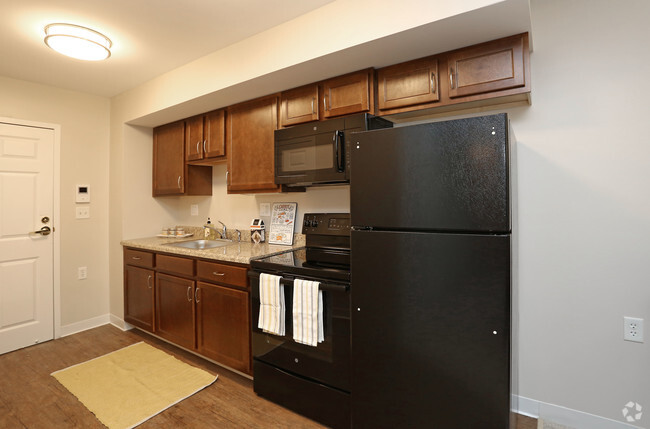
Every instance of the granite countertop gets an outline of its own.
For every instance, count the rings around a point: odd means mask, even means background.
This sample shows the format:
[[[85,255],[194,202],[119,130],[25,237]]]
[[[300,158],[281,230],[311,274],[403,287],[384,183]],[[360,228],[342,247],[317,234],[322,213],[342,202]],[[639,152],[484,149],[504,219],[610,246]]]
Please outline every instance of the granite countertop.
[[[226,246],[209,249],[198,250],[172,246],[168,246],[165,244],[195,240],[203,237],[196,236],[183,238],[163,237],[148,237],[133,239],[122,240],[120,244],[125,247],[140,249],[205,259],[233,262],[244,264],[249,264],[251,260],[282,253],[288,250],[306,247],[303,234],[295,234],[294,238],[294,242],[292,246],[284,245],[272,245],[267,242],[261,243],[251,243],[249,234],[245,241],[246,236],[242,235],[242,242],[237,242],[236,237],[232,243]]]

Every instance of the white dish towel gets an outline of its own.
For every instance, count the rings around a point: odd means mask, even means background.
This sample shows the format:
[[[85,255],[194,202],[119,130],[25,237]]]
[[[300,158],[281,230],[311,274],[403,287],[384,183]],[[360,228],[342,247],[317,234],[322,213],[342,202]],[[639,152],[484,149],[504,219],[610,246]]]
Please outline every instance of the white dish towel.
[[[265,332],[281,336],[285,335],[285,310],[284,287],[280,281],[282,277],[279,276],[261,273],[259,280],[260,305],[258,327]]]
[[[314,347],[324,340],[323,319],[323,304],[322,291],[319,290],[320,283],[318,282],[299,279],[295,279],[293,286],[294,291],[293,296],[293,337],[296,342]]]

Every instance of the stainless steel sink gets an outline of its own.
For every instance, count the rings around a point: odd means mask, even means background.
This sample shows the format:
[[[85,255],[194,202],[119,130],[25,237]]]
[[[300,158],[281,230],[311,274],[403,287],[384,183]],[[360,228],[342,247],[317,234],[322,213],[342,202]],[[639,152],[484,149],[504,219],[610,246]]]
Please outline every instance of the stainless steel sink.
[[[232,244],[232,240],[225,239],[207,240],[199,239],[201,240],[183,241],[184,242],[171,243],[165,244],[170,246],[201,250],[204,249],[208,249],[226,246]]]

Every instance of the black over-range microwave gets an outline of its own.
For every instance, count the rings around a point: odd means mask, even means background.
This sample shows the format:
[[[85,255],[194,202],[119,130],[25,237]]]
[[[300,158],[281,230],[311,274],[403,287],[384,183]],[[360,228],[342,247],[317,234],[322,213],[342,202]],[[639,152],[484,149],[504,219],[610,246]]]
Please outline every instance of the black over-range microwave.
[[[276,130],[274,135],[275,147],[275,183],[290,186],[306,186],[340,184],[350,183],[350,133],[375,129],[392,127],[393,123],[385,119],[368,114],[358,114],[349,116],[322,121],[303,124],[284,129]]]

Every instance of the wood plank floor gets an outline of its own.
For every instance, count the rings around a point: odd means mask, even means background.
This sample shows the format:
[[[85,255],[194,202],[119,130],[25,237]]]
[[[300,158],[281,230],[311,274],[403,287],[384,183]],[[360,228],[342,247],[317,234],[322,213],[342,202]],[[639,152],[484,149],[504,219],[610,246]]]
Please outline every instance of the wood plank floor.
[[[252,381],[141,332],[136,330],[125,332],[109,324],[101,327],[6,354],[0,356],[0,428],[6,429],[21,428],[37,429],[68,428],[101,428],[105,427],[82,404],[50,375],[54,371],[97,357],[137,342],[144,341],[172,354],[181,360],[219,376],[218,380],[212,385],[138,426],[143,429],[164,428],[301,428],[317,429],[325,427],[256,396],[252,389]],[[536,420],[518,415],[517,429],[536,429]]]

